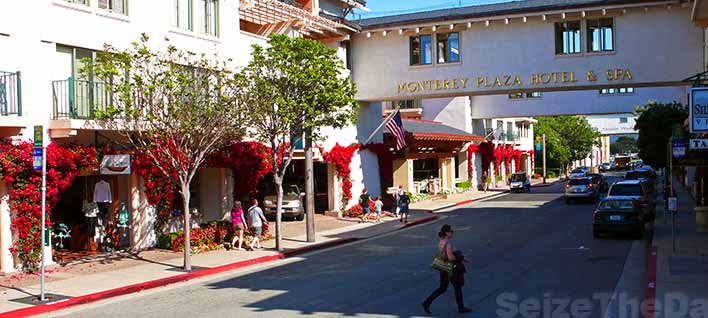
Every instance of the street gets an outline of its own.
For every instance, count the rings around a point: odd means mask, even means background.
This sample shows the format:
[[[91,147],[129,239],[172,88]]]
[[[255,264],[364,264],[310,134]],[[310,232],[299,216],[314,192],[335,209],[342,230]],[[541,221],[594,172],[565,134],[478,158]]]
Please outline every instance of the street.
[[[244,275],[239,273],[213,280],[164,289],[70,310],[54,316],[107,317],[331,317],[345,316],[376,317],[382,316],[401,317],[424,316],[419,303],[438,285],[438,275],[428,267],[437,243],[436,234],[441,224],[451,224],[455,232],[454,243],[471,259],[464,288],[465,304],[473,309],[469,317],[535,317],[550,317],[550,309],[562,313],[571,313],[571,307],[562,303],[579,299],[592,301],[589,317],[602,317],[602,306],[615,289],[633,241],[627,237],[592,239],[590,217],[594,204],[575,204],[567,207],[562,199],[562,183],[546,188],[536,188],[530,193],[509,194],[496,199],[471,204],[449,212],[439,221],[345,247],[307,255],[301,260]],[[446,317],[457,315],[451,288],[432,305],[433,316]]]

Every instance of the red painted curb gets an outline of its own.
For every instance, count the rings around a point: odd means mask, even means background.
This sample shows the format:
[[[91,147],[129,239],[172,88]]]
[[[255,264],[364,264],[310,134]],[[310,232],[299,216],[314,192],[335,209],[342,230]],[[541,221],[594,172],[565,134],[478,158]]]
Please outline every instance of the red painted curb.
[[[476,200],[472,199],[470,199],[461,201],[455,203],[456,206],[458,206],[474,202]]]
[[[323,249],[352,242],[357,240],[357,238],[344,238],[305,247],[278,254],[251,259],[197,271],[135,284],[120,287],[90,294],[75,297],[53,303],[44,304],[0,313],[0,318],[11,318],[32,316],[76,306],[110,298],[139,292],[146,290],[186,281],[244,267],[286,258],[316,250]]]
[[[648,310],[646,318],[654,318],[655,314],[653,309],[656,295],[656,279],[657,259],[658,251],[657,247],[653,246],[654,223],[649,223],[648,228],[648,236],[649,236],[646,247],[646,270],[644,298],[644,302],[652,305],[652,310]]]
[[[409,223],[404,224],[403,228],[404,227],[405,228],[413,226],[424,223],[438,219],[438,217],[437,215],[433,215],[428,217],[413,221]]]

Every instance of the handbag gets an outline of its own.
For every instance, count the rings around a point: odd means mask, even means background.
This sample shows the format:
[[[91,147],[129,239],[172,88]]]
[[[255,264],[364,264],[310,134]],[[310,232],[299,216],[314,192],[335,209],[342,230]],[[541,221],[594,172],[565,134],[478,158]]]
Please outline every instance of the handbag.
[[[433,257],[433,261],[431,264],[431,268],[442,272],[446,272],[448,275],[452,275],[453,270],[454,268],[454,264],[446,259],[442,255],[438,253]]]

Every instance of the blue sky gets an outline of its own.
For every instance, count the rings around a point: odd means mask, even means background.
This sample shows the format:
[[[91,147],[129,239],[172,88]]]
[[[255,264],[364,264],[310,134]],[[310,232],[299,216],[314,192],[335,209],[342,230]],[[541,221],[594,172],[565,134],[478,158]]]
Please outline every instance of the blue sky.
[[[367,7],[372,10],[369,12],[356,11],[356,19],[360,13],[362,18],[367,18],[381,16],[395,15],[423,11],[428,11],[432,10],[462,6],[467,6],[512,1],[510,0],[367,0]]]

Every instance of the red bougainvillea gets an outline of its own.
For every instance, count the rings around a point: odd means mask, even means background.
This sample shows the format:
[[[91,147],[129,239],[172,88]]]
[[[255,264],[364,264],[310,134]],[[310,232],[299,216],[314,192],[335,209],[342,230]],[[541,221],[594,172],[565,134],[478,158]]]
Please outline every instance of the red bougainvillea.
[[[511,152],[511,156],[514,160],[515,166],[516,171],[521,171],[521,160],[523,153],[519,150],[512,150]]]
[[[153,227],[159,234],[171,215],[180,196],[175,176],[171,177],[167,176],[162,170],[155,165],[153,159],[146,154],[135,150],[131,158],[132,171],[144,179],[145,192],[148,203],[154,207],[156,211],[156,219]],[[164,167],[169,167],[169,164],[165,161]],[[165,158],[158,158],[162,160],[168,160]]]
[[[467,152],[467,161],[468,179],[472,180],[474,173],[474,161],[473,154],[479,150],[479,149],[478,145],[474,144],[470,144],[468,147]]]
[[[360,148],[360,144],[354,144],[344,147],[340,146],[338,143],[328,152],[324,152],[323,156],[326,161],[334,165],[338,176],[342,182],[342,188],[343,192],[342,197],[342,210],[346,209],[349,201],[352,197],[351,189],[352,187],[352,183],[350,177],[351,171],[350,166],[354,153]]]
[[[258,182],[266,175],[272,171],[272,167],[269,159],[272,153],[270,148],[258,142],[252,141],[248,142],[235,142],[214,154],[207,160],[206,165],[214,167],[231,168],[234,172],[234,198],[242,198],[254,195],[257,190]]]
[[[478,147],[478,151],[479,153],[482,157],[482,167],[483,171],[488,171],[490,165],[493,160],[495,160],[495,151],[494,144],[490,142],[482,142]]]
[[[0,179],[10,185],[9,194],[10,207],[14,214],[12,222],[12,230],[17,234],[18,240],[14,242],[10,252],[17,254],[24,272],[36,272],[41,254],[41,176],[41,172],[33,170],[32,146],[31,142],[21,142],[14,144],[8,139],[0,140]],[[62,145],[50,144],[46,150],[47,172],[46,213],[47,211],[46,226],[51,226],[50,218],[51,210],[59,200],[60,194],[68,188],[79,174],[81,169],[96,169],[98,165],[97,155],[95,148],[76,145]]]

